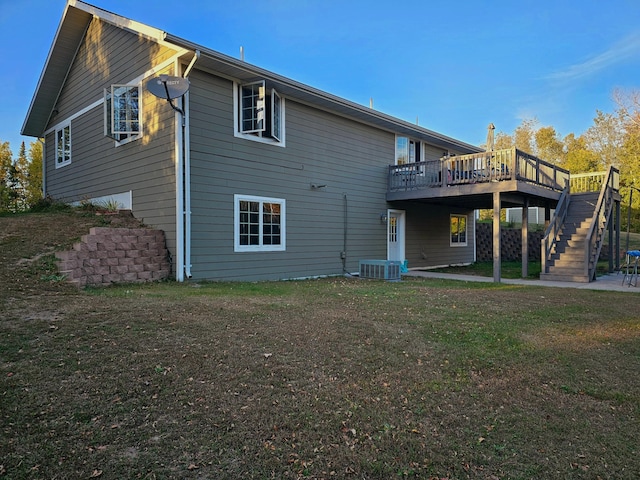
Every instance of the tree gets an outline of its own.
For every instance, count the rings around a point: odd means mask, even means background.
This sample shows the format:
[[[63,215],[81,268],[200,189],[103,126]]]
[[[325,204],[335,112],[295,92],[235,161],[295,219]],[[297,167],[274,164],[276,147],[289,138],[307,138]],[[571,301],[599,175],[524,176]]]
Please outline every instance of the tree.
[[[549,126],[539,128],[534,134],[536,149],[536,155],[543,160],[559,165],[564,163],[565,154],[563,141],[561,140],[553,127]]]
[[[30,143],[28,155],[28,164],[26,170],[23,174],[25,178],[25,200],[28,207],[33,207],[36,203],[42,199],[42,144],[38,141],[34,141]]]
[[[25,142],[22,141],[19,150],[18,157],[14,163],[15,171],[15,183],[14,187],[15,191],[15,200],[14,211],[24,210],[26,207],[26,187],[28,183],[28,171],[29,161],[26,154]]]
[[[0,143],[0,212],[5,212],[9,210],[10,196],[10,190],[8,182],[10,169],[12,164],[12,151],[11,153],[9,142]]]
[[[512,136],[503,132],[497,132],[495,139],[494,149],[497,150],[513,148],[514,144],[514,140]]]
[[[521,124],[515,129],[514,136],[514,146],[518,149],[528,153],[535,154],[534,145],[534,138],[538,123],[538,119],[532,118],[534,119],[524,119]]]
[[[640,127],[640,91],[634,90],[626,92],[620,89],[615,89],[613,95],[614,100],[618,106],[617,112],[623,123],[628,125],[630,123],[639,127]]]
[[[585,173],[598,171],[599,167],[599,156],[588,148],[588,143],[584,135],[576,137],[572,132],[564,138],[565,154],[564,161],[561,166],[573,173]]]
[[[607,113],[598,110],[594,119],[594,125],[589,128],[584,134],[587,141],[588,149],[596,153],[600,159],[600,169],[604,170],[611,165],[619,168],[620,162],[621,148],[624,142],[624,132],[623,123],[620,115]]]

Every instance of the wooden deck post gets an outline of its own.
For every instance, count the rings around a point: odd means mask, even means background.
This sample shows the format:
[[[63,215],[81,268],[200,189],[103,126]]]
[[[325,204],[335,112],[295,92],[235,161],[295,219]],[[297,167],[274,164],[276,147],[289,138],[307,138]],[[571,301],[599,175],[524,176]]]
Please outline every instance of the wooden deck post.
[[[501,208],[500,192],[493,192],[493,276],[494,282],[500,283],[501,279],[501,239],[500,216],[500,206]]]
[[[521,249],[522,258],[521,277],[526,279],[528,276],[528,231],[529,199],[525,197],[524,204],[522,211],[521,242],[522,251]]]

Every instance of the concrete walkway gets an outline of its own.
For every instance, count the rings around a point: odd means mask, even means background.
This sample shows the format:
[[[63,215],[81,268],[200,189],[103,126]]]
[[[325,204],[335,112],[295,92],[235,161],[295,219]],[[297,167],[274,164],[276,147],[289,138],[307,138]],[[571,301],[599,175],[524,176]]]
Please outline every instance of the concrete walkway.
[[[502,279],[501,283],[506,284],[539,286],[548,287],[569,288],[612,291],[640,294],[640,280],[636,286],[622,285],[623,274],[615,273],[597,277],[596,281],[588,283],[566,282],[549,281],[522,279]],[[425,270],[411,270],[402,276],[412,277],[433,278],[472,282],[484,282],[493,283],[493,278],[473,275],[453,274],[437,272]]]

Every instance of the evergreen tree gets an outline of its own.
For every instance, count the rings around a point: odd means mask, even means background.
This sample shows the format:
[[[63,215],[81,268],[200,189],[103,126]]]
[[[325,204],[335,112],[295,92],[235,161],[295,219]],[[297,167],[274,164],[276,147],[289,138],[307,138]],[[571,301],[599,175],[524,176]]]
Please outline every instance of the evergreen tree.
[[[15,195],[14,185],[15,181],[15,168],[13,164],[13,155],[10,148],[9,142],[0,143],[0,212],[12,211],[12,205],[14,201]]]

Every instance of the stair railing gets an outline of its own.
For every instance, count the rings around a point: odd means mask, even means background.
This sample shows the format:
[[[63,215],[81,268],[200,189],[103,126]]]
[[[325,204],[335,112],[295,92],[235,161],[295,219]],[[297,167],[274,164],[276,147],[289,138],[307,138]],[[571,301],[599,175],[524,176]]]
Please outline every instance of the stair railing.
[[[570,201],[570,185],[567,179],[565,185],[555,210],[555,213],[548,226],[541,241],[541,273],[549,273],[549,268],[548,263],[555,249],[559,236],[560,231],[566,219]]]
[[[614,191],[618,188],[619,172],[615,167],[609,166],[606,177],[606,181],[603,182],[595,209],[590,224],[586,239],[585,260],[585,274],[590,281],[595,280],[596,274],[597,263],[602,247],[604,236],[603,234],[606,228],[612,212]]]

